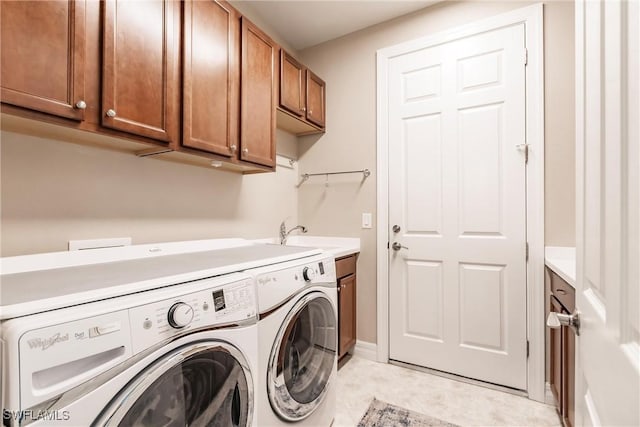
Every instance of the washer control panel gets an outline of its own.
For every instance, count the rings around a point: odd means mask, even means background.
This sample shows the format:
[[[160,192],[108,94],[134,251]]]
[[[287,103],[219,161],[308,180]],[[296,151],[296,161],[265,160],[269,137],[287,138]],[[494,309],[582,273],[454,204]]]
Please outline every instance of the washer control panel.
[[[202,327],[231,324],[244,321],[256,320],[256,302],[255,287],[251,278],[240,281],[179,296],[132,308],[129,311],[134,354],[160,341],[188,330]]]
[[[305,287],[315,285],[325,285],[335,288],[336,277],[335,262],[334,258],[319,258],[305,263],[274,271],[260,271],[256,277],[256,281],[258,293],[258,298],[259,312],[264,313]]]

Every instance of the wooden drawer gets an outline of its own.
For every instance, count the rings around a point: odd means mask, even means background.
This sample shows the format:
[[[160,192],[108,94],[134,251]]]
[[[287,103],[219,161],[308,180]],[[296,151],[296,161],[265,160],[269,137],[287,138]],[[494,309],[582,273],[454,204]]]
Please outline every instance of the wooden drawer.
[[[575,289],[554,272],[549,269],[550,277],[550,282],[551,292],[559,301],[569,313],[573,313],[575,309]]]
[[[337,279],[342,278],[351,274],[355,274],[356,270],[356,254],[346,257],[335,260],[336,266],[336,273]]]

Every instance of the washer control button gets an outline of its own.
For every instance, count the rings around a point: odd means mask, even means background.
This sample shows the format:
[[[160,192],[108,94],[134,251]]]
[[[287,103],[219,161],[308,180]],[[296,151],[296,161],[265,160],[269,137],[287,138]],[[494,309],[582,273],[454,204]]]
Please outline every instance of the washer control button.
[[[194,317],[194,310],[190,305],[183,302],[177,302],[170,307],[168,314],[168,321],[171,327],[176,329],[180,329],[189,325]]]
[[[305,267],[303,270],[303,275],[304,279],[306,282],[310,282],[314,279],[315,275],[315,271],[311,268],[309,267]]]
[[[150,329],[152,327],[152,323],[151,320],[147,319],[143,322],[143,328],[146,329]]]

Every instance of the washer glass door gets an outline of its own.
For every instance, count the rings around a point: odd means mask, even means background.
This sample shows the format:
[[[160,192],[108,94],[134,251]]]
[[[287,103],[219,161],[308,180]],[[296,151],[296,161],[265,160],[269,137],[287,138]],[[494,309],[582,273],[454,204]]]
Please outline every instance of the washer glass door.
[[[252,379],[246,361],[238,349],[226,343],[215,341],[203,341],[181,347],[163,356],[151,365],[117,395],[99,421],[93,425],[154,427],[169,426],[181,427],[188,426],[248,426],[251,422],[253,407]]]
[[[285,319],[276,338],[270,357],[267,376],[269,399],[274,410],[280,417],[288,421],[296,421],[306,418],[320,405],[328,389],[327,385],[332,379],[337,355],[336,313],[330,300],[321,292],[316,291],[303,296],[294,306]]]

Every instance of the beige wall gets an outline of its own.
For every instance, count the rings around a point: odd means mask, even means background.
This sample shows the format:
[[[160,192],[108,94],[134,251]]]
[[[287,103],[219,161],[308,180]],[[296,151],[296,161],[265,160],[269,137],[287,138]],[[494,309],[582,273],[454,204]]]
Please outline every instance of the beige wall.
[[[6,256],[53,251],[66,250],[68,240],[131,236],[134,243],[141,243],[222,237],[276,237],[281,220],[289,216],[291,223],[297,223],[297,171],[279,167],[276,173],[245,175],[149,158],[139,158],[131,154],[3,131],[0,135],[1,173],[1,255]],[[295,138],[279,132],[279,150],[290,156],[295,153]]]
[[[370,168],[374,174],[361,185],[356,177],[344,177],[330,181],[328,188],[321,179],[304,184],[299,191],[299,221],[310,228],[312,234],[356,236],[360,237],[362,250],[358,266],[358,339],[371,342],[376,342],[376,287],[375,230],[360,230],[361,212],[376,212],[375,172],[376,158],[376,50],[524,6],[532,2],[475,2],[443,2],[417,12],[302,51],[300,55],[302,61],[327,82],[327,133],[321,138],[307,137],[302,140],[299,150],[301,171],[308,172]],[[573,162],[573,3],[553,2],[545,6],[545,53],[548,63],[545,70],[547,114],[546,139],[548,164],[554,169],[547,174],[555,183],[547,189],[546,204],[554,208],[547,210],[547,242],[555,244],[573,245],[574,241]]]
[[[0,257],[52,251],[66,250],[68,240],[131,236],[134,243],[142,243],[225,237],[277,237],[279,223],[286,218],[289,224],[297,223],[297,170],[278,167],[277,172],[243,176],[239,174],[148,158],[140,159],[131,154],[2,131],[0,135],[0,186],[2,195],[0,205]],[[277,153],[290,158],[297,158],[298,143],[296,137],[283,131],[276,130]],[[233,5],[280,44],[296,52],[257,16],[249,5],[234,0]]]

